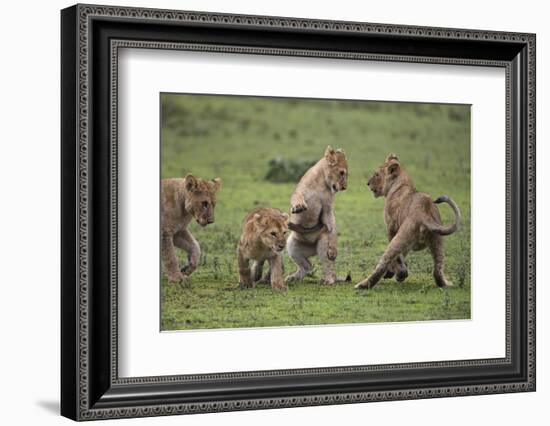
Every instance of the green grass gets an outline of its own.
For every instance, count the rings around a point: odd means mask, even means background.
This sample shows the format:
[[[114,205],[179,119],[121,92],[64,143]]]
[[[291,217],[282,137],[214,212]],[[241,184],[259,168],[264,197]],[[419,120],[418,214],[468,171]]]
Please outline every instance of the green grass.
[[[242,97],[173,95],[163,94],[162,102],[162,178],[176,177],[191,173],[205,178],[222,177],[223,185],[217,196],[216,223],[203,229],[193,222],[189,228],[201,245],[202,257],[189,288],[168,284],[164,276],[161,285],[161,330],[169,330],[436,320],[470,318],[470,110],[469,106],[425,104],[293,100]],[[350,271],[353,282],[332,286],[320,286],[320,267],[317,259],[312,259],[317,268],[303,283],[291,284],[288,292],[276,292],[264,284],[252,289],[239,289],[237,265],[235,252],[243,217],[255,206],[273,206],[287,212],[295,183],[273,183],[265,180],[269,160],[279,157],[306,161],[320,159],[327,144],[346,149],[349,165],[348,189],[336,196],[335,212],[339,237],[339,255],[336,262],[338,274],[343,277]],[[444,194],[451,196],[461,208],[463,219],[460,231],[446,238],[446,274],[456,286],[444,291],[435,287],[431,273],[432,261],[427,250],[408,255],[409,277],[403,284],[384,279],[371,291],[355,291],[352,286],[371,272],[387,244],[383,213],[384,199],[374,199],[365,182],[390,152],[396,153],[412,177],[418,189],[435,197]],[[439,207],[445,224],[453,220],[451,209],[444,204]],[[285,273],[294,272],[294,265],[284,253]],[[186,257],[181,250],[178,254],[182,263]]]

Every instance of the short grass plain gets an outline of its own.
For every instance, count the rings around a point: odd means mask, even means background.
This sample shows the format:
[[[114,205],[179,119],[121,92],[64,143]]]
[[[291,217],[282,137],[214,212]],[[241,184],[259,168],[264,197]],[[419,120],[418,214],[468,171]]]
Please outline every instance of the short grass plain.
[[[200,243],[202,252],[200,263],[188,287],[168,284],[165,276],[161,278],[161,330],[176,330],[385,322],[462,319],[470,319],[470,106],[451,105],[350,101],[306,100],[252,97],[161,94],[161,178],[182,177],[189,173],[205,178],[222,177],[223,183],[217,196],[216,219],[214,224],[201,229],[194,221],[189,228]],[[314,272],[302,282],[291,284],[286,292],[275,291],[262,283],[251,289],[239,289],[236,250],[242,221],[247,212],[256,207],[269,206],[289,211],[289,200],[297,182],[273,183],[266,180],[269,160],[279,157],[306,161],[319,160],[328,144],[346,151],[349,164],[348,189],[336,195],[335,213],[337,222],[339,254],[336,263],[338,276],[351,274],[352,282],[329,286],[320,285],[321,272],[318,260],[313,258]],[[446,273],[455,286],[444,291],[435,286],[432,277],[432,260],[428,251],[415,252],[408,255],[409,277],[401,284],[392,279],[384,279],[371,291],[354,290],[353,285],[370,273],[386,247],[387,239],[383,217],[384,199],[374,198],[366,185],[368,178],[389,153],[396,153],[412,177],[418,190],[429,193],[433,198],[443,194],[451,196],[461,208],[462,224],[458,232],[445,238]],[[445,224],[454,220],[450,208],[443,203],[439,208]],[[284,252],[285,275],[296,268]],[[185,263],[186,253],[178,251],[180,262]]]

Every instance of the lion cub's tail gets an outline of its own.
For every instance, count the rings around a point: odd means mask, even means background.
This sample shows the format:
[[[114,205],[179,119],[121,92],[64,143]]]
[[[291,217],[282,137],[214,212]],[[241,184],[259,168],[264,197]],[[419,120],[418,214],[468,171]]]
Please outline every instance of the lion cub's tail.
[[[443,236],[452,234],[458,229],[460,222],[461,218],[461,214],[459,209],[456,203],[449,197],[445,195],[443,195],[434,200],[434,204],[439,204],[444,202],[448,203],[454,212],[455,218],[455,222],[449,226],[445,226],[431,221],[425,223],[425,226],[433,232]]]

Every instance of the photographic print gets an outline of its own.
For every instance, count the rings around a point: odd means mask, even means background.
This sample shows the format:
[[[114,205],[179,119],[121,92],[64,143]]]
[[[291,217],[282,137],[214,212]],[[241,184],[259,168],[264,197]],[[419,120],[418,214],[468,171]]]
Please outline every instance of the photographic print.
[[[470,319],[470,105],[466,105],[164,93],[160,94],[161,124],[161,281],[161,331],[217,329]]]
[[[78,4],[61,11],[61,414],[74,420],[85,420],[266,409],[535,391],[536,387],[536,204],[535,200],[536,34],[528,33],[137,8]],[[230,348],[223,356],[211,348]]]

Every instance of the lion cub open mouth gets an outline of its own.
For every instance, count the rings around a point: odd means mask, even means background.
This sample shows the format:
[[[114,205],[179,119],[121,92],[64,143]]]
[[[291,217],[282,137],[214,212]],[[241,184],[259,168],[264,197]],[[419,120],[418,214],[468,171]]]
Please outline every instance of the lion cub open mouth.
[[[287,287],[283,279],[283,264],[281,252],[285,249],[288,230],[289,215],[273,208],[257,208],[247,214],[243,222],[243,227],[237,250],[240,287],[254,287],[257,282],[263,281],[271,284],[272,289],[286,290]],[[265,261],[269,262],[269,270],[262,280],[262,272]]]

